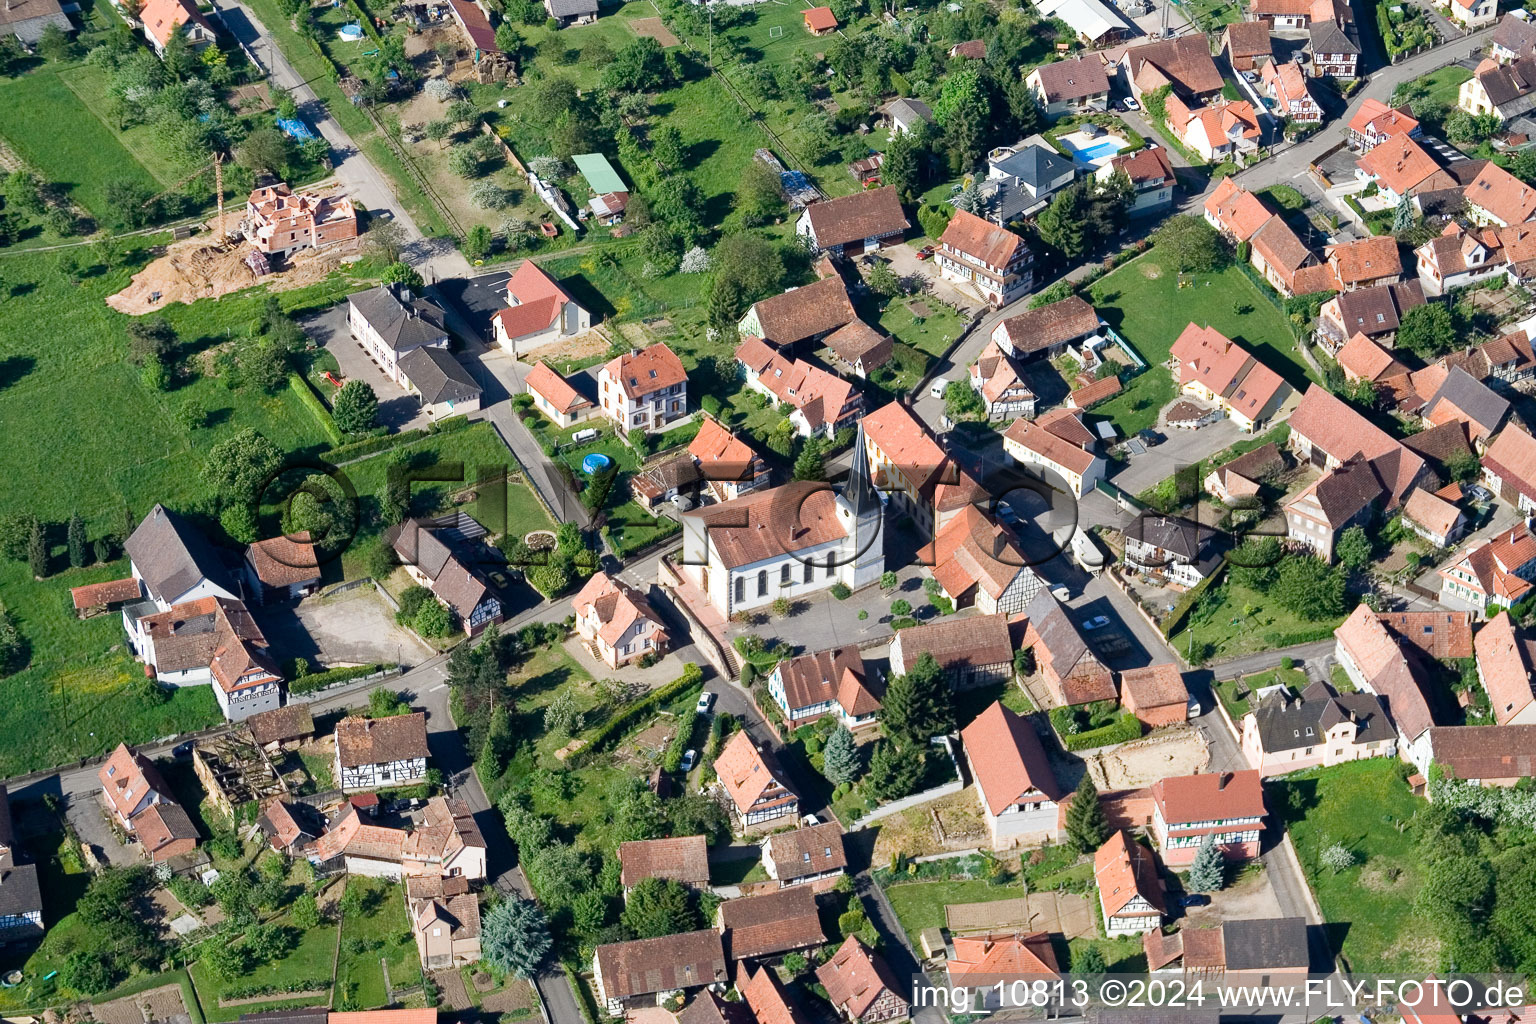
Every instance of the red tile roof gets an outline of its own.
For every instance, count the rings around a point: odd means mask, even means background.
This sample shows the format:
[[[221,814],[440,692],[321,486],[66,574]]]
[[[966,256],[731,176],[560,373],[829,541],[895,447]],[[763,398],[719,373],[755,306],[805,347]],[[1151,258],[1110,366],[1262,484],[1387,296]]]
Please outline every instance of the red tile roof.
[[[806,9],[803,13],[806,26],[813,31],[826,31],[837,28],[839,23],[829,6]]]
[[[299,531],[291,535],[281,535],[252,543],[247,550],[247,557],[262,583],[268,586],[281,587],[318,580],[321,574],[318,561],[309,531]]]
[[[1228,177],[1221,180],[1213,194],[1206,200],[1204,208],[1208,216],[1214,218],[1223,231],[1231,235],[1238,241],[1248,240],[1274,215],[1258,197]]]
[[[1363,379],[1375,383],[1407,372],[1407,368],[1397,362],[1391,354],[1357,330],[1335,356],[1339,367],[1344,370],[1347,378],[1353,380]]]
[[[1410,134],[1419,127],[1419,122],[1411,116],[1407,108],[1391,108],[1377,99],[1367,98],[1348,125],[1350,131],[1362,134],[1373,132],[1384,135]]]
[[[701,835],[622,842],[618,848],[618,858],[621,865],[621,885],[628,888],[647,878],[661,878],[698,886],[707,885],[709,880],[708,847],[706,837]]]
[[[1080,477],[1087,473],[1097,456],[1069,442],[1035,422],[1021,417],[1012,424],[1004,434],[1005,439],[1041,456],[1043,460],[1053,465],[1066,468]]]
[[[516,339],[547,329],[556,321],[564,304],[571,301],[569,295],[553,279],[530,260],[525,260],[506,283],[509,306],[493,315],[509,338]]]
[[[1499,476],[1502,481],[1530,499],[1536,501],[1536,438],[1518,426],[1511,424],[1505,427],[1494,439],[1482,459],[1483,466]]]
[[[1005,269],[1025,243],[1024,239],[1013,232],[995,225],[965,210],[955,210],[940,239],[941,245],[971,256],[989,266]]]
[[[136,600],[143,596],[142,585],[136,577],[127,578],[71,588],[71,594],[74,608],[78,611],[96,607]]]
[[[1094,308],[1080,296],[1073,295],[1063,299],[1007,318],[1001,325],[1013,349],[1020,354],[1028,354],[1095,333],[1099,328],[1099,318]]]
[[[1490,160],[1484,166],[1472,183],[1463,191],[1468,203],[1484,210],[1505,225],[1522,224],[1536,215],[1536,189],[1517,178]]]
[[[1327,247],[1326,253],[1342,286],[1376,281],[1383,278],[1400,276],[1403,270],[1396,239],[1390,235],[1381,235]]]
[[[744,730],[733,735],[727,742],[713,765],[720,782],[739,810],[744,812],[755,804],[771,786],[778,784],[787,790],[788,786],[776,775],[775,767]]]
[[[567,380],[548,366],[544,361],[539,360],[525,377],[524,382],[526,389],[543,397],[553,408],[564,414],[568,414],[592,404],[590,400],[581,395]]]
[[[1382,184],[1398,195],[1408,194],[1442,169],[1425,149],[1406,135],[1397,135],[1379,144],[1358,160],[1357,164]]]
[[[823,484],[797,481],[778,487],[752,491],[737,498],[683,513],[703,521],[711,545],[727,568],[736,568],[835,541],[847,536],[847,528],[837,514],[836,495]]]
[[[816,971],[816,977],[826,991],[829,1002],[855,1020],[861,1018],[884,993],[888,992],[904,1000],[906,987],[899,981],[880,957],[866,948],[856,935],[849,935],[837,952]]]
[[[1179,668],[1171,662],[1124,671],[1120,676],[1122,695],[1127,704],[1140,710],[1177,705],[1186,705],[1190,697]]]
[[[1243,348],[1214,329],[1189,323],[1171,348],[1171,354],[1178,362],[1176,378],[1181,384],[1194,382],[1221,396],[1234,411],[1251,419],[1257,419],[1286,385],[1280,375],[1259,361]]]
[[[1187,827],[1194,823],[1224,818],[1262,817],[1265,813],[1261,775],[1256,769],[1231,772],[1214,772],[1161,779],[1152,786],[1152,794],[1164,822],[1172,829]]]
[[[952,936],[954,957],[947,961],[947,970],[952,980],[968,977],[1011,978],[1026,975],[1051,975],[1059,973],[1060,969],[1053,950],[1050,934],[1046,932],[1026,933],[1013,932],[960,936]]]
[[[810,204],[805,211],[817,243],[822,249],[906,232],[909,226],[894,185]]]
[[[1124,830],[1118,830],[1095,852],[1094,873],[1102,910],[1107,917],[1117,915],[1133,900],[1139,897],[1145,900],[1155,912],[1161,913],[1164,908],[1164,887],[1158,875],[1156,859],[1150,850],[1128,837]]]
[[[114,809],[120,817],[126,817],[150,789],[158,792],[163,799],[171,799],[170,792],[158,770],[153,763],[124,744],[120,744],[98,771],[98,779]]]
[[[802,340],[825,334],[858,320],[841,276],[833,275],[758,302],[751,308],[756,312],[763,340],[775,346],[787,346]]]
[[[1016,803],[1049,801],[1059,799],[1061,792],[1047,760],[1038,735],[1027,721],[997,701],[961,731],[961,739],[978,786],[989,810],[995,815]]]
[[[680,360],[664,342],[658,342],[634,353],[618,356],[605,365],[604,370],[630,399],[637,399],[666,387],[686,382],[687,374]]]
[[[1474,641],[1478,672],[1496,719],[1501,724],[1524,711],[1536,698],[1531,674],[1536,665],[1533,661],[1536,645],[1517,629],[1508,611],[1501,611],[1477,632]]]
[[[1339,645],[1364,676],[1373,691],[1381,698],[1398,730],[1412,742],[1435,721],[1415,671],[1398,640],[1367,606],[1362,604],[1334,631]]]

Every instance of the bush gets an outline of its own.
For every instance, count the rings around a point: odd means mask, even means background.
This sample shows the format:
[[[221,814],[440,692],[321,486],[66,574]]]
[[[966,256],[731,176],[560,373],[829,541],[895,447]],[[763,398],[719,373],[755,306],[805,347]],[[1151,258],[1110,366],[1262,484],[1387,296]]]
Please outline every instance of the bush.
[[[1139,738],[1142,731],[1142,723],[1131,712],[1124,712],[1116,721],[1101,727],[1071,734],[1061,734],[1061,740],[1068,751],[1089,749],[1126,742]],[[1054,709],[1051,718],[1054,726],[1058,720],[1054,712],[1065,709]]]
[[[844,600],[851,596],[852,591],[846,584],[839,582],[830,587],[830,592],[833,597],[838,600]]]
[[[580,767],[589,761],[591,757],[606,746],[624,735],[639,719],[691,687],[701,684],[703,674],[695,663],[689,662],[684,667],[683,673],[676,679],[653,691],[621,710],[595,731],[589,738],[588,744],[569,758],[567,762],[572,768]]]
[[[290,680],[288,687],[290,694],[298,694],[311,693],[337,683],[360,678],[394,667],[376,663],[363,665],[337,668],[318,672],[313,672]]]

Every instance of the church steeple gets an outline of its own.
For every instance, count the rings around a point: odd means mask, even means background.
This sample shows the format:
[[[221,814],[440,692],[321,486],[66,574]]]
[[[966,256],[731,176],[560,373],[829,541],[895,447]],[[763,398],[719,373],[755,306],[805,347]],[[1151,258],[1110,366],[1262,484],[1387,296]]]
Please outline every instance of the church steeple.
[[[869,470],[864,431],[861,423],[857,430],[848,478],[845,484],[842,497],[856,518],[872,513],[879,513],[882,507],[879,494],[874,484]]]

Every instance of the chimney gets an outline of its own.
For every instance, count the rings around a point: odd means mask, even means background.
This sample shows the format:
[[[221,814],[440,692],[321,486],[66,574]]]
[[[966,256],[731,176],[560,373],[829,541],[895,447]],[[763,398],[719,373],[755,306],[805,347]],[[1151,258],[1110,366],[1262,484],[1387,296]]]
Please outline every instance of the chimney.
[[[1221,772],[1218,776],[1218,791],[1224,791],[1227,785],[1233,778],[1233,773],[1229,772]]]

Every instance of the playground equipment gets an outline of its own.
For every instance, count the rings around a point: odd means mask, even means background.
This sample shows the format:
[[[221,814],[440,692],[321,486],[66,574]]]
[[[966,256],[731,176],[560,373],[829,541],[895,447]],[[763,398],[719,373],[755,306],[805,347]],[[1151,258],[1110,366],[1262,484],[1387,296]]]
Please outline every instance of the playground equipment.
[[[334,387],[339,389],[343,387],[343,381],[334,376],[332,372],[328,370],[323,372],[323,378]]]

